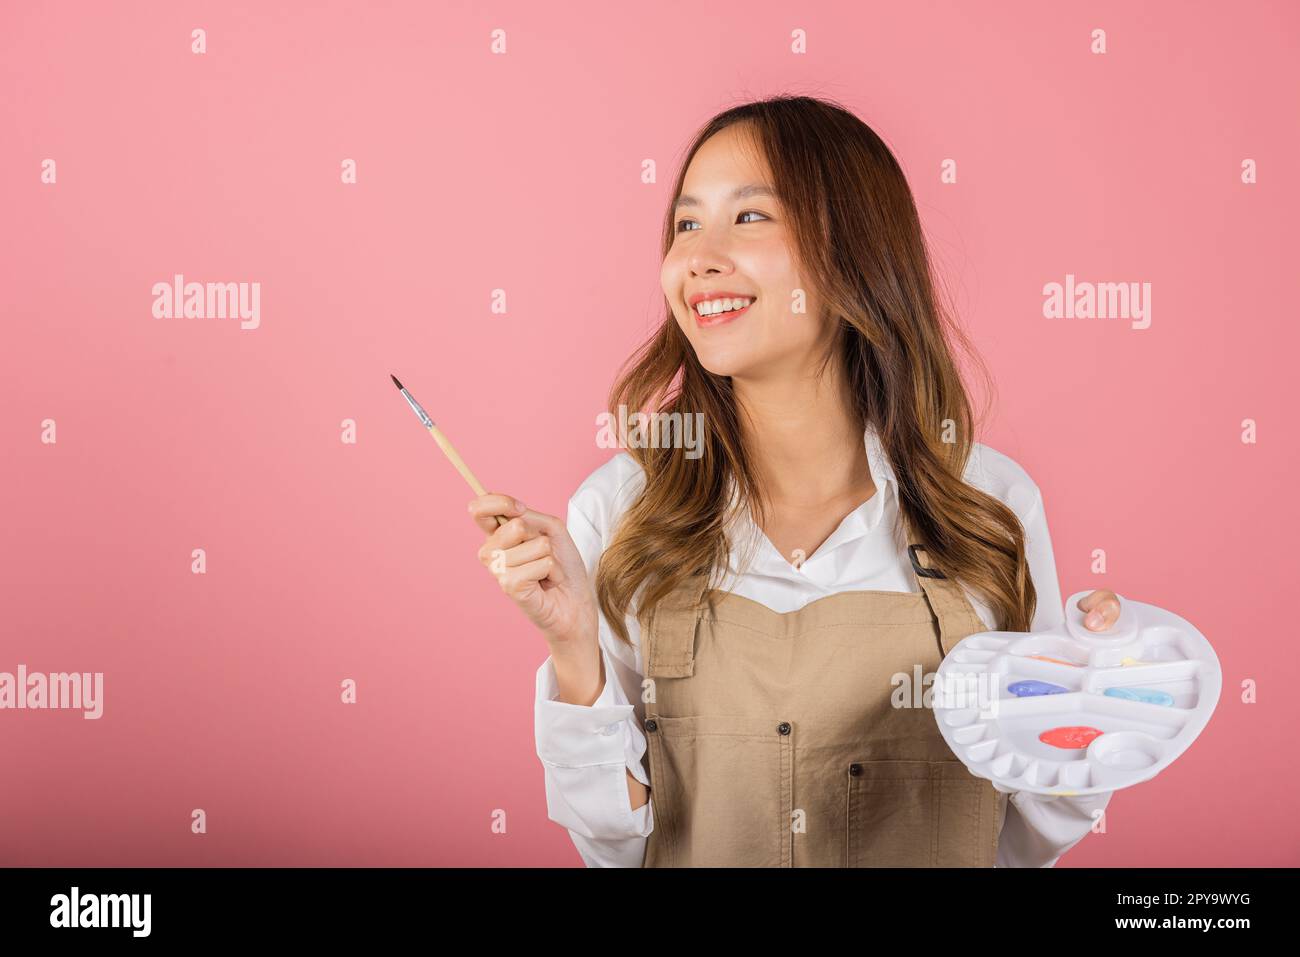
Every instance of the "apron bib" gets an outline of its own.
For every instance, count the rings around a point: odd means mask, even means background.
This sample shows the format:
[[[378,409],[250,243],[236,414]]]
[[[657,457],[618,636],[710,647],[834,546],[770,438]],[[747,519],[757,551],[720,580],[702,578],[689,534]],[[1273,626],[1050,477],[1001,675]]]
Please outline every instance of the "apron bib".
[[[918,686],[917,664],[927,677],[960,639],[986,629],[961,588],[927,565],[920,545],[908,549],[922,592],[847,591],[819,598],[790,613],[778,613],[749,598],[705,587],[703,577],[692,578],[661,602],[641,637],[646,677],[653,682],[646,694],[645,723],[654,826],[647,842],[645,867],[993,867],[1008,796],[969,772],[942,739],[931,708],[915,706],[930,685]],[[892,707],[893,697],[902,696],[908,707]]]

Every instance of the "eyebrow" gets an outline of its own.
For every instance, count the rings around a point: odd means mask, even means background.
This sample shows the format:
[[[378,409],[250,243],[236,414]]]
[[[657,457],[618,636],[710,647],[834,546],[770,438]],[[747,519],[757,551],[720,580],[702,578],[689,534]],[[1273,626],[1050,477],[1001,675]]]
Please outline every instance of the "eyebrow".
[[[771,187],[764,184],[747,184],[736,188],[732,193],[730,199],[734,200],[743,199],[758,195],[763,195],[776,198],[776,193]],[[687,206],[700,206],[700,200],[690,194],[683,194],[675,201],[674,210]]]

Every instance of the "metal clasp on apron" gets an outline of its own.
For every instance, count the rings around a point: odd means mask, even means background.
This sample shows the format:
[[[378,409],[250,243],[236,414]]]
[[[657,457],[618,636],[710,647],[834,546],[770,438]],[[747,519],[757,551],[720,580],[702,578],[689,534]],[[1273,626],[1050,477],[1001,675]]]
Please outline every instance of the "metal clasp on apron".
[[[947,576],[933,568],[922,566],[918,558],[918,550],[925,551],[928,557],[928,552],[923,545],[915,544],[908,545],[908,553],[915,573],[920,577],[940,579],[945,579]]]

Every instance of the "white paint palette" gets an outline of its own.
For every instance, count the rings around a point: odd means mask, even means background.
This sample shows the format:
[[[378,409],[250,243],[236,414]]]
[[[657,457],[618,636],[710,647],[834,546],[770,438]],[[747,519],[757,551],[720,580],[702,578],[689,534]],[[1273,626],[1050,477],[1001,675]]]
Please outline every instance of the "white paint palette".
[[[957,757],[976,775],[990,780],[1000,789],[1054,795],[1085,795],[1125,788],[1151,779],[1184,752],[1206,726],[1220,696],[1222,677],[1219,660],[1207,639],[1185,619],[1158,607],[1120,597],[1121,617],[1108,631],[1087,630],[1077,602],[1091,591],[1082,591],[1067,600],[1063,628],[1050,632],[982,632],[962,639],[942,661],[934,682],[933,708],[940,731]]]

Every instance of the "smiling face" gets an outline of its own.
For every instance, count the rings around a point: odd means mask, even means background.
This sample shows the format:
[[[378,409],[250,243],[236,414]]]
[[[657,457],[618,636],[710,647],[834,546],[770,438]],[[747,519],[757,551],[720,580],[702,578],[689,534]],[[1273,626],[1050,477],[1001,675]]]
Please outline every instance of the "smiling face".
[[[678,324],[690,342],[702,366],[716,375],[757,379],[796,372],[809,366],[824,348],[820,302],[800,277],[793,234],[787,213],[774,195],[771,175],[758,144],[742,124],[734,124],[711,137],[696,152],[685,175],[676,210],[673,243],[661,266],[661,285]],[[804,290],[803,312],[795,313],[795,290]],[[704,316],[721,308],[729,311]]]

